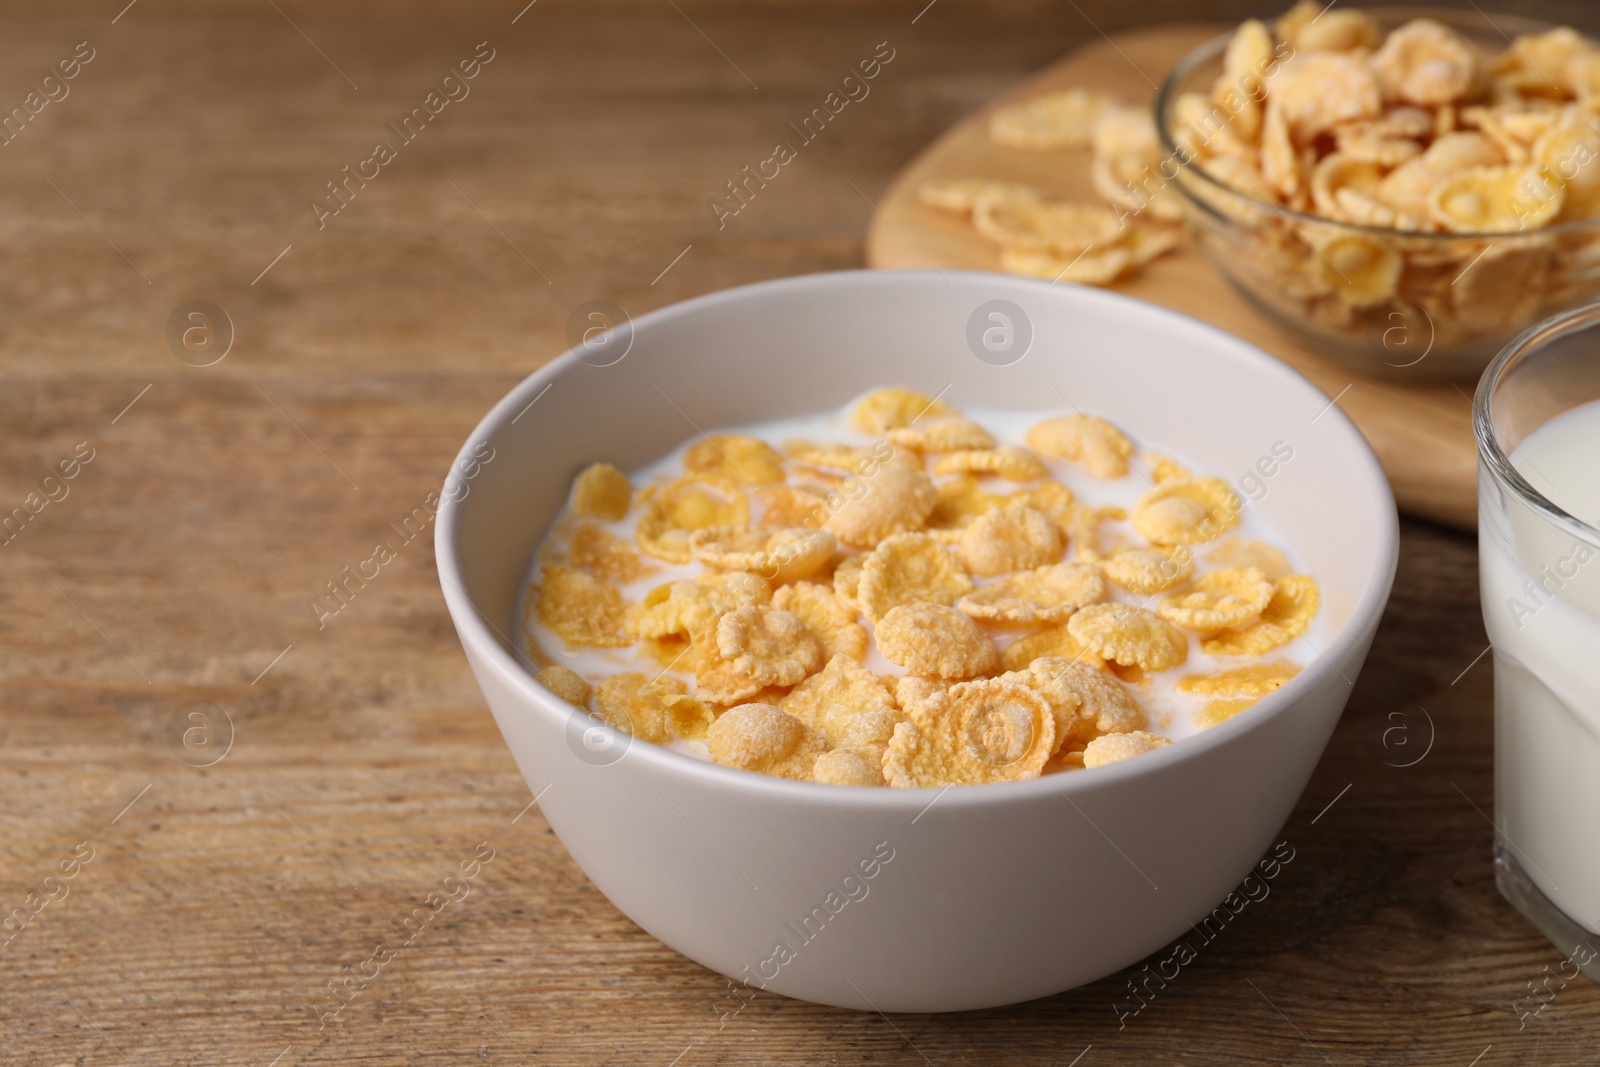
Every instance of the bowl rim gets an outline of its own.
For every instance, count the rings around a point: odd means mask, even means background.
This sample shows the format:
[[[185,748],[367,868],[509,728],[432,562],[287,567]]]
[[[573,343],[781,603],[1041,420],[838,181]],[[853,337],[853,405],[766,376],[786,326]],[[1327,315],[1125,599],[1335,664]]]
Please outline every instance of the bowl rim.
[[[953,787],[851,788],[787,779],[721,766],[651,743],[631,744],[619,763],[638,757],[646,770],[697,781],[712,789],[743,789],[779,801],[853,810],[927,811],[935,802],[964,809],[1041,799],[1054,792],[1067,800],[1202,757],[1288,712],[1301,691],[1332,674],[1387,604],[1398,559],[1398,519],[1390,486],[1373,451],[1350,419],[1334,403],[1328,409],[1348,445],[1350,464],[1378,495],[1379,524],[1362,532],[1375,539],[1375,563],[1343,629],[1294,680],[1247,711],[1201,733],[1132,760],[1097,768],[1094,775],[1055,774],[1027,780],[964,786],[944,798]],[[1054,288],[1211,337],[1235,348],[1267,374],[1324,396],[1309,379],[1255,345],[1210,324],[1165,307],[1113,291],[981,271],[856,269],[791,276],[720,290],[662,307],[631,320],[634,333],[686,318],[716,313],[724,305],[763,298],[768,293],[829,289],[836,286],[944,287],[951,278],[988,287]],[[496,637],[505,637],[466,593],[458,546],[462,506],[471,496],[458,500],[442,495],[435,526],[435,556],[445,603],[464,644],[475,648],[479,660],[528,703],[559,719],[564,730],[579,720],[587,727],[595,724],[591,717],[548,690]],[[469,435],[451,464],[470,459],[473,447],[500,434],[542,389],[582,364],[574,347],[537,369],[496,403]]]
[[[1151,108],[1165,163],[1170,158],[1179,168],[1168,180],[1157,163],[1156,172],[1165,181],[1176,186],[1186,201],[1217,221],[1233,225],[1249,225],[1224,214],[1177,179],[1180,173],[1190,173],[1208,186],[1210,192],[1235,199],[1255,209],[1271,210],[1297,230],[1300,224],[1333,228],[1355,234],[1422,242],[1475,241],[1507,244],[1530,243],[1545,237],[1600,230],[1600,216],[1558,223],[1530,230],[1474,232],[1408,230],[1350,222],[1291,208],[1273,201],[1239,192],[1206,170],[1196,156],[1180,148],[1166,120],[1181,83],[1197,67],[1221,54],[1236,31],[1232,29],[1199,45],[1177,62],[1161,82]],[[1409,5],[1352,9],[1363,11],[1382,23],[1402,24],[1415,18],[1428,18],[1459,29],[1470,20],[1506,35],[1498,23],[1503,22],[1517,33],[1545,32],[1559,27],[1527,16],[1452,8]]]

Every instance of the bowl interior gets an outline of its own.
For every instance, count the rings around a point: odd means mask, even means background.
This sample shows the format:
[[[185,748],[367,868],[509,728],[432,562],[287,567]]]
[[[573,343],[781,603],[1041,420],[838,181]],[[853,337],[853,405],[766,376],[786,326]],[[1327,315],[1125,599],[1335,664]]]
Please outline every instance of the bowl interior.
[[[1230,482],[1322,585],[1322,651],[1333,659],[1356,618],[1370,619],[1381,606],[1393,563],[1394,505],[1382,472],[1354,426],[1308,381],[1251,345],[1185,316],[1110,292],[979,273],[862,271],[799,277],[722,292],[658,311],[634,322],[631,347],[619,362],[599,368],[567,355],[537,372],[499,404],[467,442],[461,457],[494,455],[440,510],[439,559],[442,580],[472,603],[478,625],[511,659],[520,654],[515,606],[533,552],[581,467],[599,460],[632,470],[704,430],[836,408],[873,386],[902,383],[960,405],[1055,413],[1076,409],[1106,417],[1148,447],[1167,448]],[[979,305],[1010,300],[1033,336],[1024,356],[1005,367],[980,360],[968,344],[969,320],[989,321]],[[1291,455],[1263,477],[1274,451]]]

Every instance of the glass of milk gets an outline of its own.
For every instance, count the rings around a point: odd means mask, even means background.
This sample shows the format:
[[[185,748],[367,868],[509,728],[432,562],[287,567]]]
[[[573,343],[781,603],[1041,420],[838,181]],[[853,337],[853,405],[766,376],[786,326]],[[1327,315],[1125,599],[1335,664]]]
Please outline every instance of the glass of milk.
[[[1600,788],[1600,308],[1599,304],[1574,310],[1535,327],[1509,346],[1485,372],[1475,398],[1475,428],[1479,450],[1479,533],[1482,606],[1493,651],[1495,695],[1495,773],[1496,881],[1501,893],[1571,961],[1571,965],[1600,982]]]

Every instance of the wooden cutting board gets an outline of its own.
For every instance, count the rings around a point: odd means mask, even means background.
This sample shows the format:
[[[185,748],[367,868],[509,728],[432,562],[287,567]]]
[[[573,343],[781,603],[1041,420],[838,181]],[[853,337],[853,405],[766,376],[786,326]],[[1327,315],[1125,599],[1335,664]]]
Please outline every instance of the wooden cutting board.
[[[1149,103],[1166,72],[1192,48],[1229,27],[1221,25],[1184,25],[1121,33],[1069,56],[946,132],[902,170],[878,204],[867,240],[867,261],[872,267],[998,269],[998,248],[975,232],[964,219],[920,205],[915,194],[925,181],[967,177],[1022,181],[1066,199],[1099,200],[1089,181],[1089,152],[1027,153],[994,145],[985,131],[988,113],[997,107],[1045,90],[1083,86],[1110,90],[1132,103]],[[1187,241],[1179,250],[1151,264],[1138,276],[1115,285],[1118,290],[1193,315],[1255,343],[1305,374],[1328,394],[1362,430],[1384,466],[1402,511],[1467,529],[1476,527],[1476,453],[1471,424],[1472,381],[1421,385],[1364,377],[1319,357],[1257,313],[1208,265],[1200,251]]]

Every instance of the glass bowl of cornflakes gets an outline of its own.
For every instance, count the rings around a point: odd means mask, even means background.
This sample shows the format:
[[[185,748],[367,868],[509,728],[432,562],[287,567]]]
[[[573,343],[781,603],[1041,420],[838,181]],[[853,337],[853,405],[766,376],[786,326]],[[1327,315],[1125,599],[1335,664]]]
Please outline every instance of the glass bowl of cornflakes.
[[[1213,265],[1253,306],[1316,351],[1363,373],[1421,381],[1474,377],[1507,341],[1535,321],[1600,294],[1600,45],[1572,30],[1512,16],[1435,8],[1345,9],[1305,1],[1271,24],[1255,20],[1196,49],[1173,69],[1158,93],[1155,116],[1165,155],[1151,186],[1176,185],[1192,234]]]

